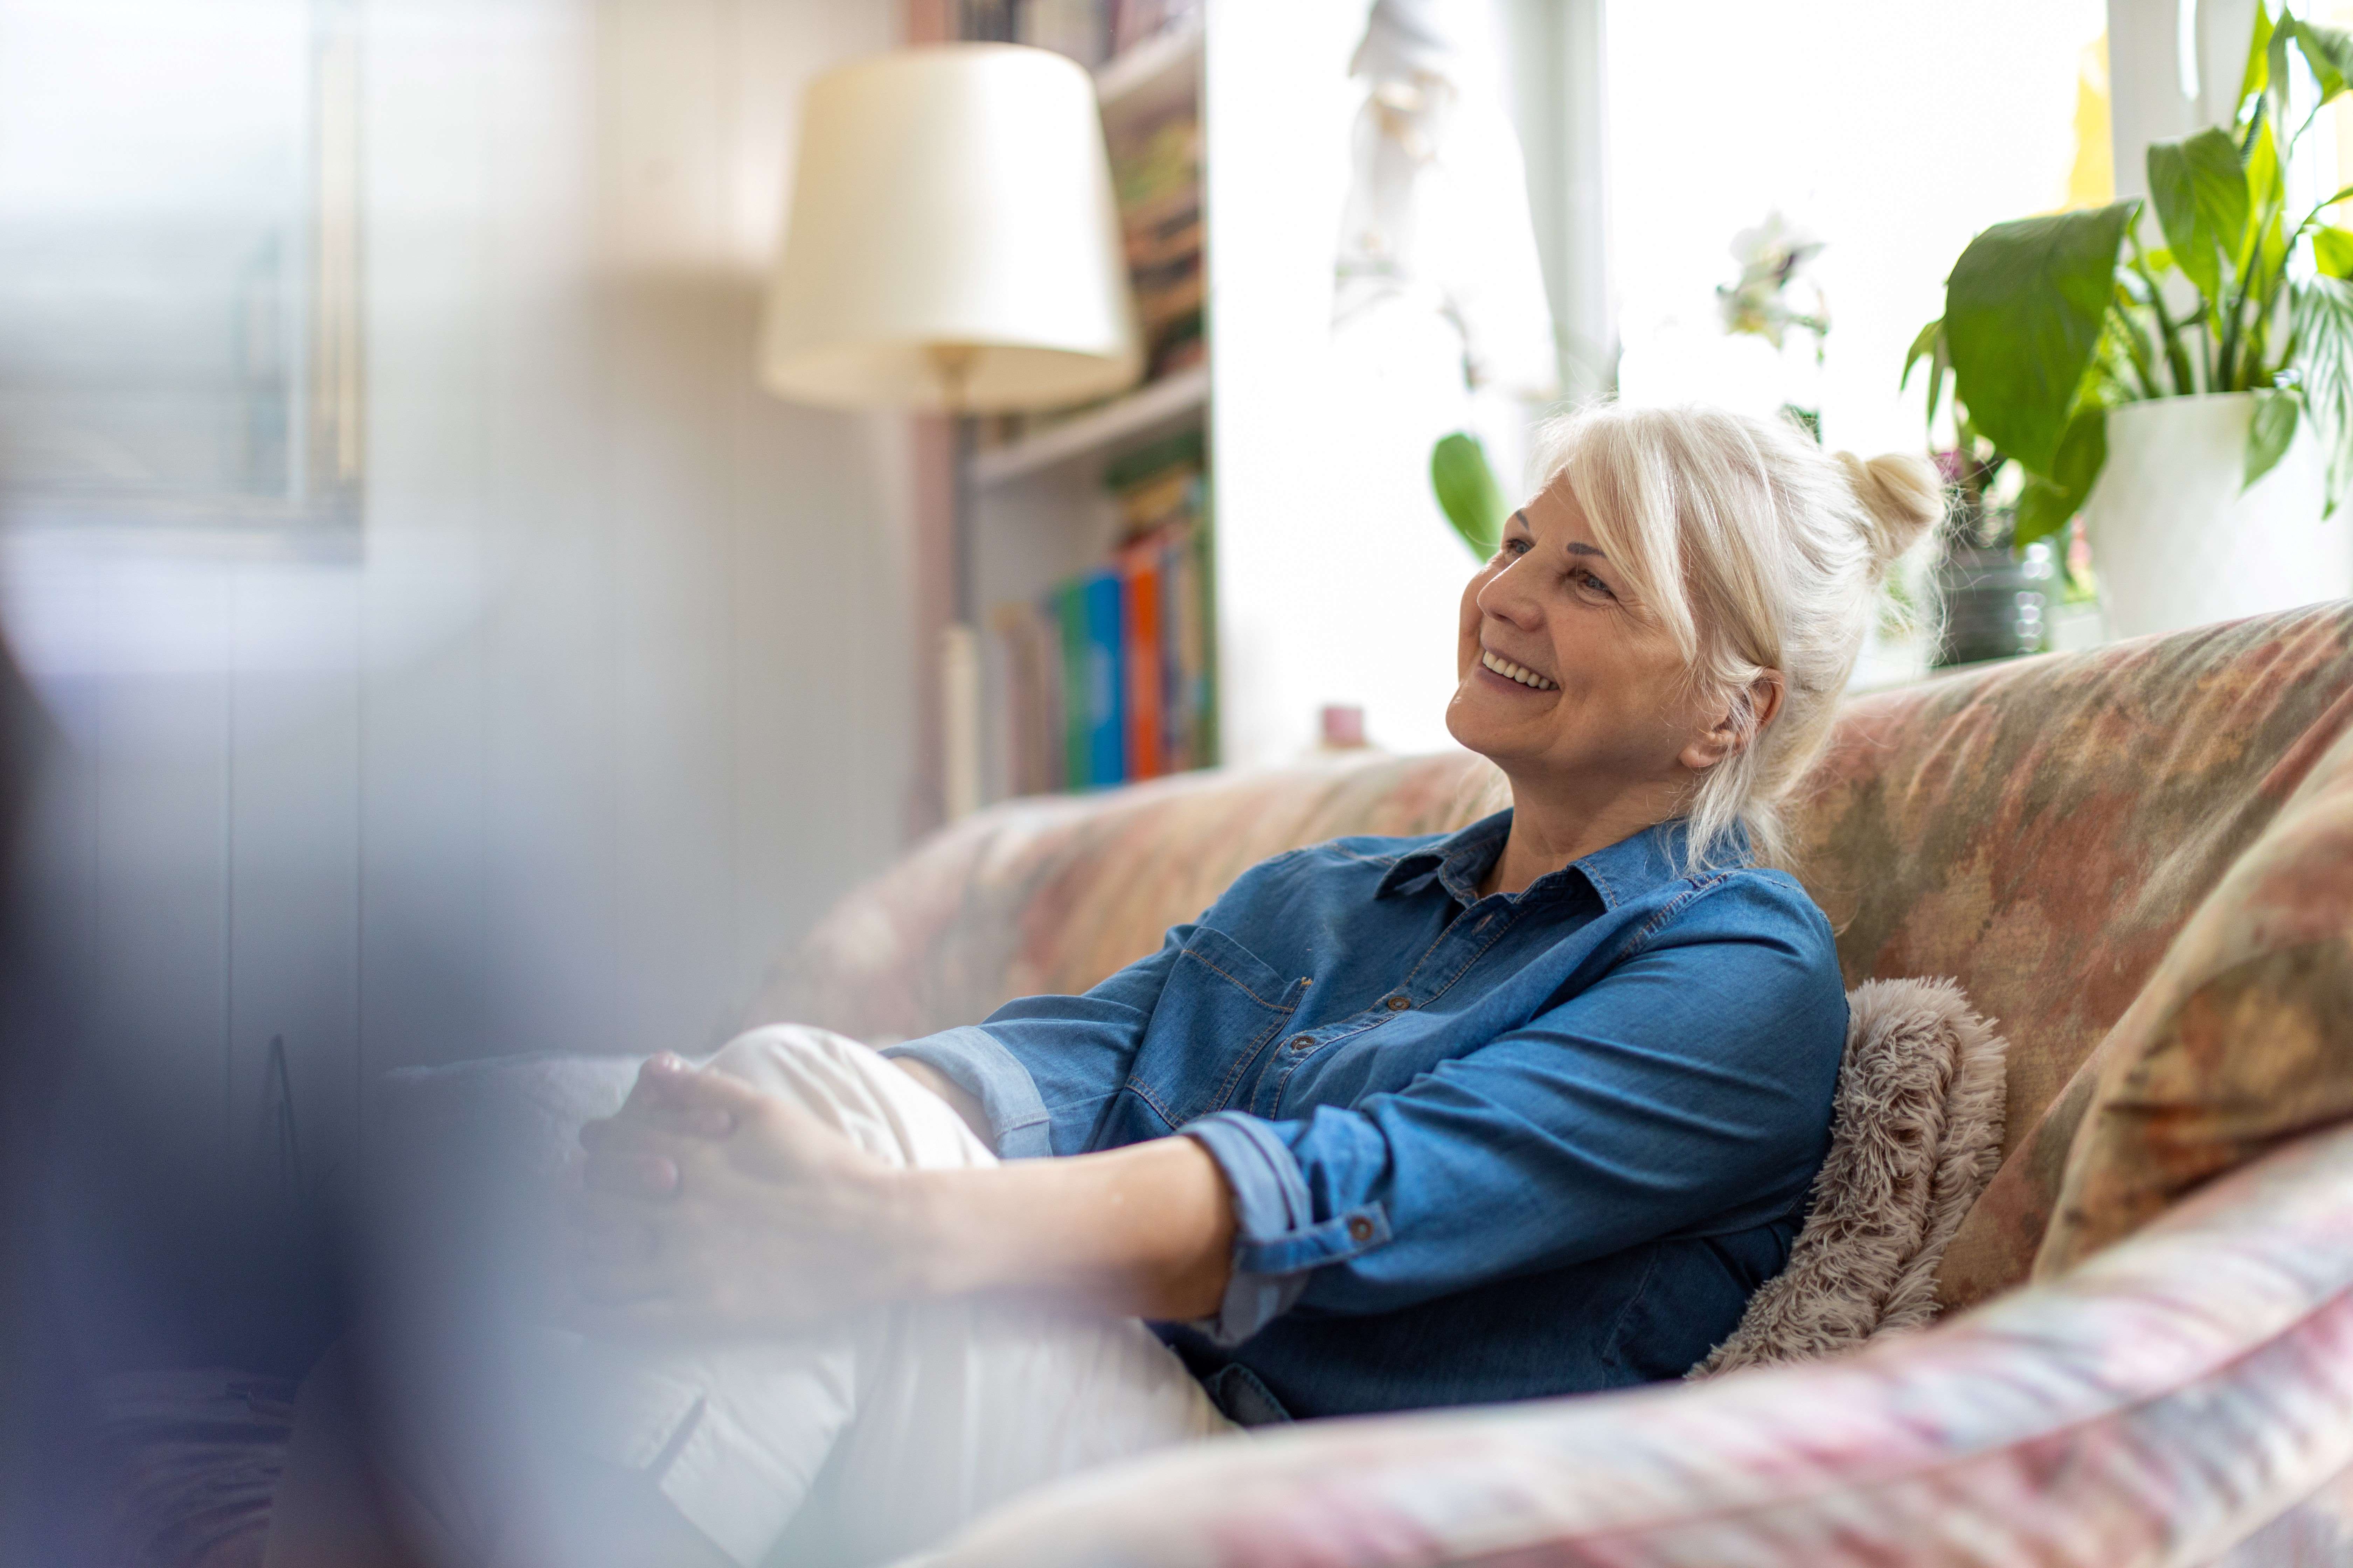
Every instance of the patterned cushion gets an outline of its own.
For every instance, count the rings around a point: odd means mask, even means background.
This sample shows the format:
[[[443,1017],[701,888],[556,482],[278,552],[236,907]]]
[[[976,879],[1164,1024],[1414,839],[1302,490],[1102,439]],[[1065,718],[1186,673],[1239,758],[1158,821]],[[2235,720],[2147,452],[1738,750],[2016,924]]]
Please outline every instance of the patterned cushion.
[[[2168,952],[2157,973],[2091,1060],[2091,1105],[2071,1152],[2057,1211],[2036,1259],[2037,1275],[2062,1269],[2151,1220],[2189,1189],[2306,1132],[2353,1118],[2353,735],[2335,745],[2255,844],[2233,866]]]
[[[2092,1096],[2087,1058],[2147,983],[2176,933],[2353,718],[2353,605],[2339,604],[2116,645],[2087,654],[2024,660],[1851,704],[1800,822],[1805,881],[1839,927],[1847,977],[1950,974],[2010,1040],[2005,1163],[1945,1255],[1939,1292],[1949,1306],[1977,1301],[2025,1279],[2054,1208],[2069,1147]]]
[[[1784,1269],[1753,1294],[1734,1333],[1687,1375],[1694,1377],[1842,1352],[1872,1340],[1923,1328],[1936,1314],[1935,1273],[1941,1256],[1995,1169],[2003,1122],[2005,1045],[1949,981],[1869,981],[1850,994],[1847,1039],[1833,1106],[1831,1149],[1813,1185],[1811,1204]]]

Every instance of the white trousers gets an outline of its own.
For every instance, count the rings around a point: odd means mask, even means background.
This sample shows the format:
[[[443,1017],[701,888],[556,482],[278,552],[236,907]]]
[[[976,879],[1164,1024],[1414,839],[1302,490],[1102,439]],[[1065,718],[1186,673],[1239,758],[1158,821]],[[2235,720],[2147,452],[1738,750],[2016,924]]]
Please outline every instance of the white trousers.
[[[745,1568],[767,1560],[879,1563],[936,1542],[987,1509],[1044,1481],[1140,1452],[1232,1429],[1181,1363],[1141,1322],[980,1298],[899,1303],[786,1337],[652,1349],[551,1332],[544,1340],[554,1438],[596,1461],[645,1472],[683,1516]],[[794,1101],[890,1165],[929,1169],[987,1167],[997,1159],[945,1102],[864,1046],[822,1029],[778,1025],[738,1036],[705,1065]]]

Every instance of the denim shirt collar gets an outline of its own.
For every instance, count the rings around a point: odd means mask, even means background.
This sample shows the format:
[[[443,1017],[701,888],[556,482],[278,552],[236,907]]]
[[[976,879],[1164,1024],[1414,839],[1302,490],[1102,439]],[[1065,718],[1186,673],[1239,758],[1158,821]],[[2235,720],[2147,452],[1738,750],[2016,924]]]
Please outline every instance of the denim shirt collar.
[[[1686,825],[1683,818],[1673,818],[1650,826],[1537,879],[1513,898],[1516,901],[1548,900],[1573,893],[1580,883],[1590,888],[1608,910],[1683,878]],[[1377,885],[1376,896],[1420,892],[1434,880],[1465,908],[1478,901],[1480,884],[1504,849],[1514,815],[1508,807],[1430,845],[1401,855]],[[1745,863],[1748,847],[1745,833],[1736,827],[1733,860]]]

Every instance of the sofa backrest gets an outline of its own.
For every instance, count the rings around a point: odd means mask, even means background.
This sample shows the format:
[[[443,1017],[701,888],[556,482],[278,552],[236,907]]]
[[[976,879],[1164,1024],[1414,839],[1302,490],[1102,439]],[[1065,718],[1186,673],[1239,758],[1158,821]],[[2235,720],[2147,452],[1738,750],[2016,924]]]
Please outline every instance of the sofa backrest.
[[[1451,830],[1506,804],[1500,778],[1483,760],[1466,753],[1403,758],[1362,752],[1281,770],[1199,772],[1093,795],[1024,799],[992,808],[929,837],[876,879],[848,896],[772,973],[746,1016],[746,1026],[785,1020],[814,1023],[878,1044],[976,1020],[1015,995],[1082,991],[1159,946],[1166,927],[1196,918],[1242,869],[1289,848],[1351,834],[1412,835]]]
[[[1838,927],[1847,976],[1953,975],[2010,1039],[2010,1142],[2045,1110],[2137,992],[2175,932],[2353,717],[2353,605],[2341,603],[2110,646],[2086,654],[2021,660],[1864,699],[1844,711],[1831,747],[1810,780],[1798,822],[1801,876]]]
[[[2067,656],[2046,656],[1961,672],[1850,703],[1793,813],[1799,874],[1837,926],[1847,983],[1905,975],[1954,977],[2010,1040],[2008,1156],[2029,1136],[2143,984],[2175,932],[2353,715],[2353,605],[2337,603]],[[1241,868],[1281,850],[1345,834],[1417,834],[1451,830],[1506,803],[1501,780],[1483,760],[1460,753],[1425,757],[1356,756],[1282,770],[1193,774],[1099,795],[1010,803],[936,835],[836,909],[763,989],[749,1022],[797,1018],[871,1040],[904,1037],[976,1019],[1015,994],[1081,990],[1157,946],[1164,927],[1195,917]]]

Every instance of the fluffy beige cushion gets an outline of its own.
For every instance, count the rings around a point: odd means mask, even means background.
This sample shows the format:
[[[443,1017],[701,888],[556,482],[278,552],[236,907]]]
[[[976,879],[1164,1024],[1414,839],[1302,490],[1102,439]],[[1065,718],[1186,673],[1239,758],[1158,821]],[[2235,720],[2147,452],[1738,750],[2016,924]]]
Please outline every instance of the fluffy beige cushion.
[[[1850,994],[1851,1024],[1833,1106],[1831,1148],[1815,1184],[1813,1203],[1784,1271],[1756,1292],[1736,1331],[1691,1375],[1834,1354],[1880,1335],[1924,1326],[1936,1312],[1935,1276],[1943,1251],[1997,1167],[2005,1109],[2004,1040],[1968,1007],[1959,987],[1948,979],[1868,981]]]

